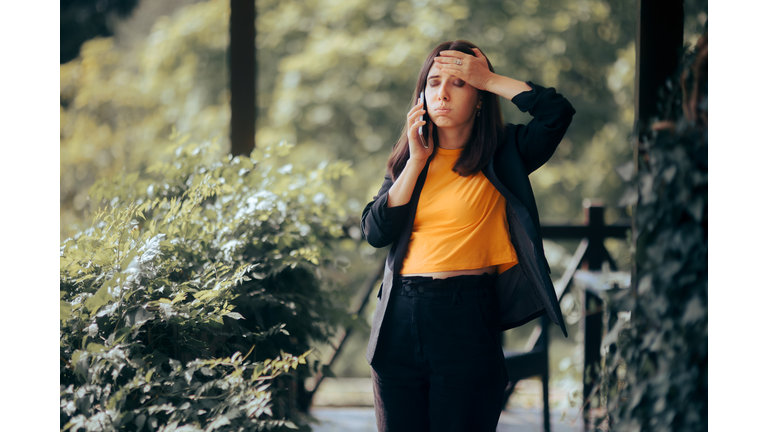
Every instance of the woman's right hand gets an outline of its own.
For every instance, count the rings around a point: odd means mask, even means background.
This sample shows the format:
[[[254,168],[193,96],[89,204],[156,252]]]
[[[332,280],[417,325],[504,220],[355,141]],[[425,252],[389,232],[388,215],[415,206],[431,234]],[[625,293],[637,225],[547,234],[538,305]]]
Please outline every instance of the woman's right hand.
[[[409,143],[410,159],[414,162],[425,163],[433,151],[434,147],[432,137],[432,125],[430,121],[429,128],[428,139],[425,140],[429,148],[424,148],[421,137],[418,132],[419,126],[423,126],[427,123],[425,120],[419,121],[419,116],[427,114],[423,107],[423,101],[414,106],[409,112],[407,116],[408,138]]]

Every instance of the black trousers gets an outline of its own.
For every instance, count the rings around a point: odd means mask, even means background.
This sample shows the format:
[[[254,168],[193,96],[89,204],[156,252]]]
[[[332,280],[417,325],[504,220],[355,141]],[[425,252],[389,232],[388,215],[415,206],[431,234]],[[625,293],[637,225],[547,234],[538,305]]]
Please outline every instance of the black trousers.
[[[402,277],[395,281],[383,322],[376,353],[372,363],[372,372],[376,419],[379,432],[436,431],[495,431],[503,405],[503,393],[508,381],[501,345],[501,335],[499,331],[499,310],[495,292],[495,275],[464,275],[443,279],[433,279],[429,277]]]

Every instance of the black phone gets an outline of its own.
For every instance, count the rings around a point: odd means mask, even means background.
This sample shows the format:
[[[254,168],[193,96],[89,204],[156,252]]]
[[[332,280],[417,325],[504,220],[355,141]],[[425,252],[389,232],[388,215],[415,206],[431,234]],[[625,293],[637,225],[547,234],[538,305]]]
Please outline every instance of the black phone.
[[[428,148],[427,140],[428,138],[428,128],[424,127],[427,124],[420,126],[418,132],[422,142],[423,147],[426,149]],[[427,110],[424,92],[422,91],[419,98],[419,102],[423,102],[423,108],[421,109]],[[419,116],[419,121],[424,121],[424,115]],[[427,123],[429,120],[428,113],[427,115]]]

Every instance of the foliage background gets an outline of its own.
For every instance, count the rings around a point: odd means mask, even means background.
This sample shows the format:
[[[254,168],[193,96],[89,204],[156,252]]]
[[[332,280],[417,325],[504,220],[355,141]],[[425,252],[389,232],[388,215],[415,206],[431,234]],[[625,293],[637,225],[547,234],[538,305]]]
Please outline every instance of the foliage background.
[[[326,273],[352,294],[358,291],[361,283],[385,251],[375,250],[360,239],[358,218],[363,206],[377,190],[383,176],[385,159],[403,124],[403,116],[422,57],[440,40],[466,38],[481,46],[500,74],[557,88],[578,110],[573,124],[551,161],[531,177],[544,223],[582,220],[581,202],[587,197],[604,200],[608,224],[628,215],[625,208],[617,205],[622,182],[612,168],[631,158],[630,137],[633,115],[635,4],[616,0],[507,0],[499,3],[464,0],[354,1],[321,0],[297,1],[258,1],[257,37],[258,95],[257,147],[285,140],[296,147],[280,162],[313,165],[322,161],[349,160],[355,173],[339,182],[339,199],[349,216],[344,224],[346,236],[334,245],[336,269]],[[60,128],[61,142],[61,240],[72,235],[95,207],[88,200],[88,189],[97,179],[140,170],[159,160],[167,160],[168,137],[173,127],[199,143],[219,136],[226,149],[229,112],[226,63],[228,0],[199,1],[157,18],[146,37],[135,20],[116,27],[117,38],[94,39],[83,44],[79,57],[61,66]],[[686,5],[686,40],[695,39],[706,19],[706,1],[687,0]],[[559,276],[576,244],[545,242],[555,278]],[[335,367],[336,373],[365,376],[368,368],[360,355],[342,357]],[[629,254],[624,241],[618,240],[606,244],[622,269],[629,267]],[[561,361],[561,355],[553,359],[554,373],[578,374],[579,361]],[[564,310],[575,335],[579,306],[572,298],[565,301]],[[506,121],[526,123],[530,118],[502,100]],[[506,333],[508,345],[522,344],[529,329]],[[552,333],[553,352],[575,343]],[[360,332],[346,348],[353,352],[364,343],[366,332]],[[145,2],[135,11],[141,15]]]

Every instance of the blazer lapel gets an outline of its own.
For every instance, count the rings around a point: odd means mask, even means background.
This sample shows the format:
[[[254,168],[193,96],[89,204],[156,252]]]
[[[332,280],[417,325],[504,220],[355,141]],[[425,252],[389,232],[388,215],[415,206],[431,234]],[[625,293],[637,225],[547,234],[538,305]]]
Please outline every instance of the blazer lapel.
[[[395,275],[399,274],[404,257],[407,251],[417,207],[419,197],[427,176],[430,160],[428,160],[418,178],[411,197],[407,219],[399,237],[395,244],[393,244],[387,256],[381,289],[381,294],[380,301],[375,311],[372,324],[371,335],[367,349],[366,358],[369,364],[372,362],[377,343],[380,330],[394,283]]]
[[[502,195],[513,208],[518,219],[527,235],[531,240],[539,237],[529,212],[523,203],[508,190],[496,176],[493,166],[494,159],[492,158],[491,160],[482,170],[485,176]]]

